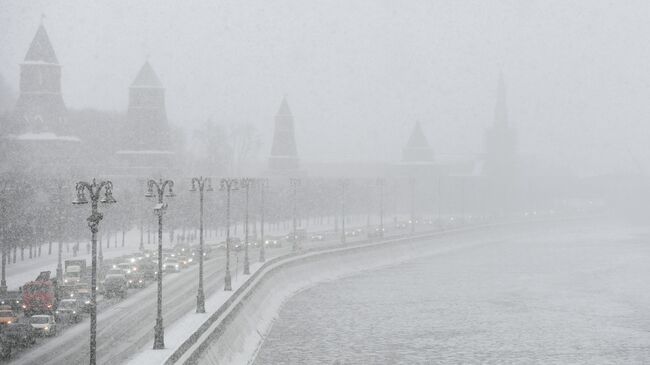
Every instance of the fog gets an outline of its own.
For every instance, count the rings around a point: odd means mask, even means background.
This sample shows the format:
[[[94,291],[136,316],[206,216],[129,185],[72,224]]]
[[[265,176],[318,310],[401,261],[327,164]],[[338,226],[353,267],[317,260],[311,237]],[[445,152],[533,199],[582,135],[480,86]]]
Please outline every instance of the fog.
[[[647,281],[650,271],[649,187],[650,85],[650,1],[573,0],[345,0],[47,1],[0,0],[0,364],[248,364],[599,363],[646,364],[650,356]]]
[[[419,120],[437,155],[475,156],[483,152],[483,131],[492,121],[499,69],[504,73],[508,88],[509,117],[518,134],[518,149],[529,166],[549,166],[582,175],[610,173],[635,173],[648,167],[649,156],[644,139],[650,107],[646,101],[650,72],[645,64],[650,52],[647,42],[649,4],[643,0],[614,3],[607,1],[410,1],[397,3],[388,1],[273,1],[192,1],[192,5],[171,1],[106,2],[89,5],[87,1],[2,1],[0,15],[0,74],[16,93],[19,64],[42,16],[63,70],[63,95],[68,107],[124,111],[127,104],[127,89],[145,58],[150,60],[167,90],[167,103],[170,122],[188,132],[206,120],[229,124],[254,123],[264,138],[259,157],[264,158],[270,146],[274,115],[284,94],[288,95],[296,120],[296,131],[301,157],[311,161],[369,160],[396,161],[414,122]]]

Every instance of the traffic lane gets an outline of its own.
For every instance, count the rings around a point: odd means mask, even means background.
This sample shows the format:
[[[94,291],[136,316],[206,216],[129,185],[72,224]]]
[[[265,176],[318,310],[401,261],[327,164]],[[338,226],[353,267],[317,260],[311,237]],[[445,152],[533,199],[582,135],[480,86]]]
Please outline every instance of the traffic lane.
[[[123,301],[107,303],[106,311],[100,312],[98,316],[97,345],[98,361],[102,363],[113,363],[124,361],[130,354],[144,346],[153,338],[153,326],[155,322],[157,299],[157,285],[149,285]],[[83,363],[89,358],[88,341],[88,321],[84,320],[85,325],[75,326],[69,331],[64,332],[61,336],[26,353],[19,360],[29,363],[57,364],[66,363]],[[194,265],[177,274],[163,275],[163,316],[165,325],[169,325],[195,308],[198,272],[198,265]],[[208,297],[218,290],[223,290],[223,275],[225,268],[225,252],[221,252],[214,258],[206,261],[204,267],[204,289]],[[291,252],[290,244],[279,248],[265,250],[269,259]],[[340,244],[339,239],[322,241],[314,241],[308,246],[327,246]],[[231,271],[237,269],[231,264]],[[258,253],[259,249],[248,251],[252,251]]]
[[[156,314],[157,300],[157,285],[150,285],[133,296],[113,305],[98,315],[97,338],[97,354],[99,363],[116,363],[124,360],[133,352],[138,350],[152,340]],[[74,331],[70,331],[48,343],[25,354],[22,358],[26,363],[59,364],[64,363],[72,364],[86,362],[89,356],[88,339],[88,320],[81,326],[75,326]],[[179,273],[163,275],[163,316],[165,325],[169,325],[195,308],[198,279],[198,265],[193,265]],[[225,253],[204,262],[204,288],[207,297],[223,288],[223,273],[225,269]],[[273,249],[268,257],[273,257],[287,253],[287,249]],[[77,327],[81,327],[81,332]]]

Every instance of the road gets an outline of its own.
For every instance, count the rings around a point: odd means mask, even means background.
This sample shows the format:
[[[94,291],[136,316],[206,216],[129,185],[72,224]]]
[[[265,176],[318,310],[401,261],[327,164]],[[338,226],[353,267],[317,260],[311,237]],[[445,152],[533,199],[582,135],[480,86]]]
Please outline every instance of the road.
[[[138,291],[131,291],[128,298],[105,307],[98,314],[97,339],[97,363],[113,364],[121,363],[129,356],[152,340],[157,306],[156,285],[150,285]],[[33,348],[13,354],[10,363],[39,364],[78,364],[87,363],[89,356],[89,319],[87,318],[81,323],[65,329],[59,336],[43,341]],[[166,327],[187,313],[195,309],[198,277],[198,265],[194,265],[178,273],[165,275],[163,281],[163,316]],[[225,255],[222,251],[219,255],[206,261],[204,267],[204,289],[207,298],[218,290],[223,290],[223,278],[225,263]],[[290,245],[286,244],[281,248],[267,250],[267,259],[288,253],[291,249]],[[326,245],[339,244],[337,239],[327,241],[303,243],[304,249],[315,245]],[[235,254],[231,258],[231,268],[235,276]],[[252,259],[258,258],[258,249],[249,252]],[[238,275],[242,275],[240,262]]]

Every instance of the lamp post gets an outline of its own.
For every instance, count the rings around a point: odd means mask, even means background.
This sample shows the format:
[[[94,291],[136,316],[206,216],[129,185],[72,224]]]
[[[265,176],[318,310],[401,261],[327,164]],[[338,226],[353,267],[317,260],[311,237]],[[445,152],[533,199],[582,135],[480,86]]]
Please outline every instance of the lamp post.
[[[204,189],[209,192],[213,191],[210,178],[194,177],[192,180],[192,187],[189,191],[196,192],[198,187],[200,202],[200,224],[199,237],[200,241],[199,250],[199,279],[197,295],[197,304],[196,313],[205,313],[205,297],[203,287],[203,275],[204,253],[204,234],[203,229],[204,207]],[[206,190],[206,184],[207,182],[207,188]]]
[[[292,251],[297,253],[299,246],[298,248],[297,225],[297,187],[301,185],[301,180],[297,178],[290,178],[290,185],[292,189],[293,210],[292,215],[292,221],[293,231],[292,236],[293,242]]]
[[[248,249],[249,243],[249,196],[250,188],[253,187],[255,182],[254,179],[248,178],[241,179],[241,184],[245,189],[245,224],[244,228],[245,234],[244,246],[245,248],[244,265],[243,271],[244,275],[250,275],[250,270]]]
[[[340,181],[341,189],[341,210],[342,224],[342,228],[341,243],[344,244],[346,243],[346,237],[345,222],[346,218],[345,213],[345,196],[346,188],[349,184],[349,180],[347,179],[343,179]]]
[[[384,193],[385,179],[381,178],[377,178],[377,184],[379,188],[379,237],[384,237],[384,225],[383,221],[384,215]]]
[[[156,323],[154,327],[154,340],[153,349],[164,349],[164,331],[162,313],[162,278],[163,274],[162,265],[162,249],[163,227],[163,215],[167,207],[167,203],[163,203],[163,197],[174,197],[173,189],[174,183],[172,180],[165,180],[161,179],[157,182],[151,178],[148,182],[148,190],[144,197],[153,198],[157,197],[158,203],[154,208],[154,212],[158,217],[158,260],[157,291],[157,314]],[[165,195],[165,191],[169,192]]]
[[[410,179],[409,177],[410,191],[410,220],[411,226],[410,228],[411,234],[415,234],[415,178],[411,177]]]
[[[258,180],[258,182],[260,189],[260,241],[261,243],[259,259],[260,262],[265,262],[265,250],[264,227],[264,217],[265,191],[268,184],[268,179],[263,178]]]
[[[230,213],[231,191],[234,190],[238,190],[239,183],[238,179],[232,178],[225,178],[220,180],[220,189],[226,191],[227,195],[226,223],[226,265],[224,281],[224,291],[231,291],[232,289],[230,269]]]
[[[100,181],[98,184],[94,178],[91,183],[81,181],[76,183],[76,199],[71,203],[79,205],[88,203],[85,193],[88,192],[90,196],[91,208],[91,214],[87,219],[88,225],[91,231],[92,252],[91,255],[91,292],[90,315],[90,365],[96,365],[96,327],[97,323],[96,306],[97,270],[97,233],[99,230],[99,224],[103,217],[102,213],[98,212],[98,202],[110,204],[117,202],[112,195],[112,190],[113,186],[111,181]]]

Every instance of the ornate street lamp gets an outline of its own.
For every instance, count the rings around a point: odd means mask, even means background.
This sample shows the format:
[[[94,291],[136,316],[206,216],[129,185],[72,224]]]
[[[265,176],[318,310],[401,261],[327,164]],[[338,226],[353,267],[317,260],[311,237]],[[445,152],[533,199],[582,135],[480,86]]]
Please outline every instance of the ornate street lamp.
[[[245,249],[244,266],[243,271],[244,275],[250,275],[250,270],[248,250],[249,242],[249,196],[250,188],[254,186],[256,180],[249,178],[241,178],[241,184],[245,191],[245,236],[244,245]]]
[[[297,252],[299,248],[298,244],[297,229],[297,189],[301,184],[301,180],[298,178],[290,178],[290,185],[292,189],[293,205],[292,219],[293,229],[293,234],[292,238],[293,240],[293,244],[292,251]]]
[[[174,197],[173,189],[174,183],[172,180],[165,180],[161,179],[157,182],[151,178],[148,182],[148,190],[144,197],[153,198],[157,197],[158,202],[154,208],[154,212],[158,217],[158,269],[157,282],[158,286],[157,291],[157,314],[156,323],[154,327],[154,340],[153,349],[164,349],[164,331],[162,313],[162,278],[163,274],[162,257],[163,219],[163,215],[168,205],[163,202],[163,197]],[[167,195],[164,191],[168,191]]]
[[[196,177],[192,179],[192,187],[189,191],[196,192],[198,187],[200,202],[200,230],[199,237],[200,241],[199,256],[199,279],[197,297],[197,306],[196,313],[205,313],[205,297],[203,287],[203,275],[204,253],[204,234],[203,229],[204,207],[204,189],[209,192],[213,191],[210,178]],[[207,184],[207,190],[206,187],[206,182]]]
[[[226,265],[224,281],[224,291],[231,291],[232,289],[230,269],[230,213],[231,191],[239,189],[239,180],[235,178],[225,178],[220,180],[220,187],[221,191],[226,190],[227,194],[226,224]]]
[[[97,323],[96,306],[97,270],[97,234],[99,230],[99,224],[103,217],[102,213],[98,212],[98,202],[109,204],[116,203],[112,195],[112,190],[113,186],[111,181],[100,181],[98,184],[94,178],[91,183],[81,181],[76,183],[76,198],[72,203],[77,205],[86,204],[88,203],[85,193],[89,193],[91,205],[91,214],[87,219],[88,225],[91,231],[92,252],[91,255],[91,292],[90,315],[90,365],[96,365],[96,327]]]
[[[264,217],[265,209],[264,211],[265,197],[265,191],[268,184],[268,179],[263,178],[258,180],[258,182],[260,189],[260,241],[261,243],[259,259],[260,262],[265,262],[265,248],[264,227]]]
[[[411,177],[410,179],[409,177],[410,189],[410,222],[410,228],[411,234],[415,234],[415,186],[416,182],[415,178]]]
[[[384,225],[383,221],[384,213],[384,193],[385,179],[381,178],[377,178],[377,184],[379,188],[379,221],[380,219],[379,226],[379,237],[384,237]]]
[[[340,181],[341,189],[341,210],[342,224],[342,228],[341,243],[344,244],[346,243],[346,232],[345,225],[346,215],[345,211],[346,189],[349,185],[349,180],[347,179],[343,179]]]

